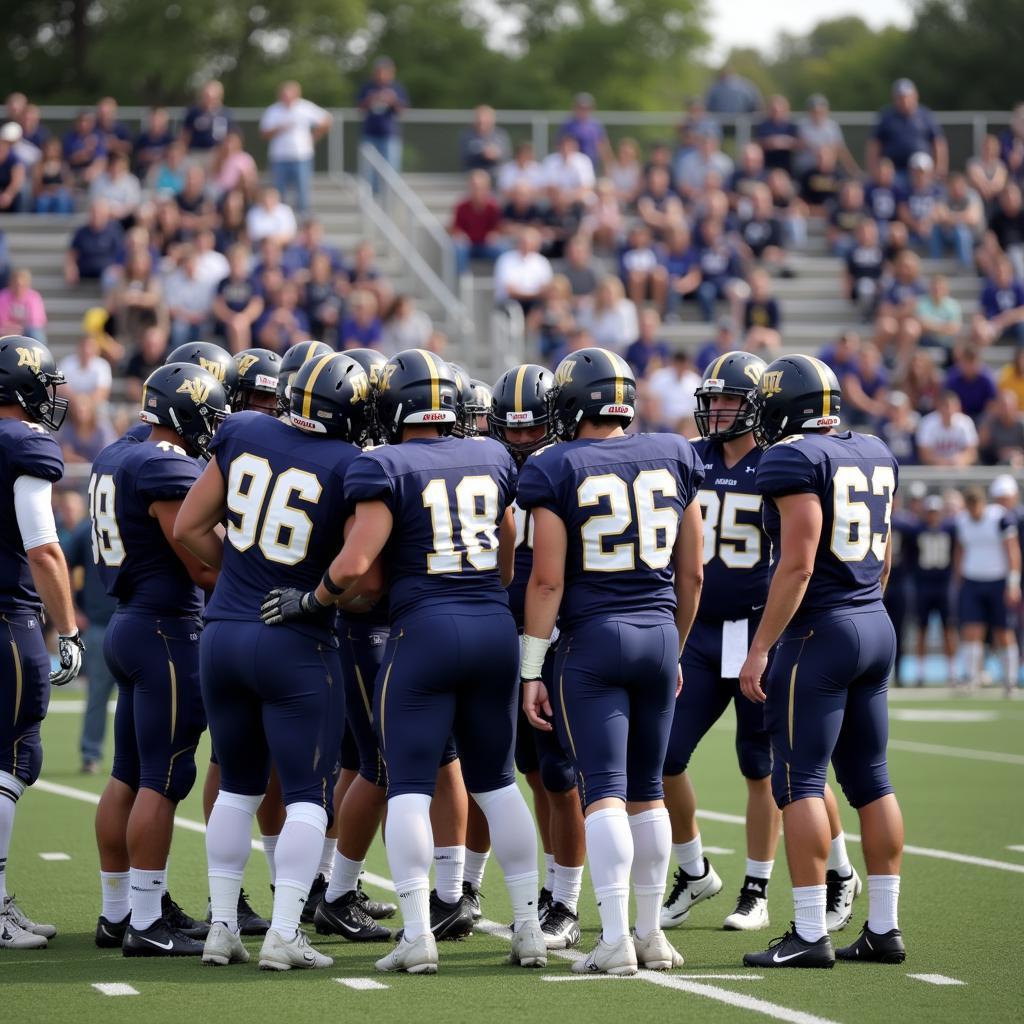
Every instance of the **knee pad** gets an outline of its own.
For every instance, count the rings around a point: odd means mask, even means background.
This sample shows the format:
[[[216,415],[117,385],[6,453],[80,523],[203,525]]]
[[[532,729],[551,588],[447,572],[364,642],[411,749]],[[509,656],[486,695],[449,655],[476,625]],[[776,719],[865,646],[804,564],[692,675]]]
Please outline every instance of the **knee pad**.
[[[229,807],[251,816],[255,815],[263,799],[263,795],[249,795],[227,792],[222,789],[218,792],[215,802],[215,806]]]
[[[837,780],[848,802],[853,808],[858,809],[884,796],[894,792],[888,773],[887,763],[883,762],[881,766],[869,772],[853,775],[849,773],[837,774]]]
[[[31,738],[27,737],[18,744],[17,764],[16,769],[17,777],[29,787],[40,777],[43,760],[43,749],[41,739],[37,731]]]
[[[159,768],[147,767],[140,776],[138,787],[151,789],[177,804],[189,795],[195,782],[197,773],[193,747],[177,757],[161,772]]]
[[[324,833],[327,828],[330,815],[323,807],[307,802],[297,802],[288,805],[286,809],[286,822],[296,822],[305,824]]]
[[[566,757],[559,757],[550,752],[542,755],[540,759],[540,771],[542,783],[545,789],[552,793],[563,793],[576,787],[576,772]]]

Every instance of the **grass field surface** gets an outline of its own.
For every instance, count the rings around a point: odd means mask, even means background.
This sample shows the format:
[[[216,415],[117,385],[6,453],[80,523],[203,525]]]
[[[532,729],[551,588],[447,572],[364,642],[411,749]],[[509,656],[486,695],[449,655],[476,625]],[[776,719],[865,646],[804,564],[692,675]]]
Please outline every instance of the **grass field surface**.
[[[742,955],[785,931],[793,913],[789,881],[781,846],[769,895],[771,928],[747,934],[720,931],[744,875],[744,787],[735,765],[732,712],[710,733],[690,766],[703,809],[703,841],[726,887],[720,897],[696,907],[686,925],[669,934],[686,959],[685,968],[663,975],[643,971],[633,979],[579,978],[570,974],[569,954],[552,956],[545,970],[527,971],[504,964],[510,907],[493,857],[484,882],[484,928],[464,942],[441,944],[441,972],[435,977],[377,975],[372,964],[388,947],[313,939],[336,963],[329,971],[269,974],[249,965],[213,969],[192,960],[124,960],[118,952],[94,948],[93,934],[100,905],[93,818],[104,777],[78,775],[79,693],[58,694],[44,727],[45,759],[42,780],[19,802],[7,886],[30,916],[57,924],[60,933],[43,952],[0,950],[0,989],[5,1020],[73,1021],[77,1023],[283,1021],[366,1019],[461,1022],[496,1020],[619,1022],[642,1016],[664,1021],[787,1021],[791,1024],[976,1021],[992,1024],[1024,1018],[1024,973],[1017,958],[1018,925],[1024,905],[1024,704],[987,698],[959,699],[927,691],[896,691],[891,702],[891,773],[905,814],[908,845],[903,867],[900,921],[908,948],[907,962],[899,967],[841,964],[831,971],[752,971],[741,966]],[[180,809],[169,872],[171,894],[195,917],[205,912],[207,889],[200,791],[207,747],[200,750],[200,781]],[[271,902],[265,857],[254,849],[244,882],[255,907],[269,916]],[[382,895],[388,885],[385,853],[378,840],[367,862],[366,888]],[[587,875],[581,907],[584,951],[596,942],[598,919]],[[867,913],[866,892],[837,943],[852,941]],[[858,844],[850,842],[851,859],[862,876],[866,875]],[[843,818],[850,833],[857,834],[856,815],[846,807]],[[246,940],[254,954],[261,940]]]

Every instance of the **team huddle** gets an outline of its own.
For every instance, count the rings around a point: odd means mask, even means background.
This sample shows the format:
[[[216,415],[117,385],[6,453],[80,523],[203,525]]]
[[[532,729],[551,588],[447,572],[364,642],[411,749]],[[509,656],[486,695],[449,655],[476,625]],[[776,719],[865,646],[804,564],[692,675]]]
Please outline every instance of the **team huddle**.
[[[684,958],[665,935],[724,885],[703,851],[688,763],[704,735],[734,702],[738,765],[748,787],[746,871],[724,928],[741,932],[769,927],[767,892],[783,821],[795,916],[784,936],[742,960],[748,967],[831,968],[837,959],[900,963],[906,958],[897,913],[904,825],[887,771],[887,690],[897,638],[881,601],[891,563],[890,521],[899,467],[881,440],[841,429],[841,387],[824,363],[802,354],[766,363],[748,352],[730,352],[708,365],[697,393],[699,438],[624,432],[634,417],[635,380],[621,357],[597,347],[571,352],[552,373],[531,363],[507,371],[492,389],[427,350],[337,352],[310,340],[280,356],[255,348],[233,357],[206,342],[181,347],[144,383],[139,424],[97,457],[88,488],[95,564],[117,604],[103,652],[118,685],[113,768],[96,817],[102,899],[95,943],[134,956],[193,956],[220,967],[250,960],[241,935],[263,935],[260,969],[322,968],[334,961],[311,944],[302,925],[355,942],[395,942],[377,969],[430,975],[438,970],[438,941],[472,935],[492,846],[513,908],[510,963],[533,968],[581,939],[578,904],[587,860],[600,916],[600,941],[573,971],[622,975],[681,967]],[[67,410],[49,350],[27,337],[0,338],[0,614],[8,632],[0,666],[0,948],[41,949],[57,929],[31,920],[6,892],[6,861],[18,798],[39,777],[48,690],[77,676],[83,650],[49,500],[64,467],[52,435]],[[188,916],[166,890],[175,808],[197,782],[196,747],[208,727],[213,751],[203,787],[210,904],[204,921]],[[828,766],[860,818],[870,908],[858,939],[837,949],[828,934],[847,926],[863,882],[849,863]],[[270,869],[274,911],[265,921],[241,888],[255,819]],[[384,841],[398,905],[371,900],[359,883],[366,855],[384,819]],[[59,667],[52,672],[39,618],[44,607],[58,634]],[[533,792],[534,816],[515,781],[518,768]],[[400,931],[381,924],[401,911]],[[538,873],[538,830],[546,869]]]

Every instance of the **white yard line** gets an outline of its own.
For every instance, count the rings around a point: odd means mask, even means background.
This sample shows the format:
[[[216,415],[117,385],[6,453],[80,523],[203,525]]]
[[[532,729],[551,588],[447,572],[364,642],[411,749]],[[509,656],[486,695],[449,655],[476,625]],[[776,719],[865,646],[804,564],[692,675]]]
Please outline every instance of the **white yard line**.
[[[132,985],[126,983],[92,983],[92,987],[105,996],[135,996],[140,994]]]
[[[351,989],[359,991],[368,991],[387,990],[389,986],[370,978],[334,978],[336,982]]]
[[[62,852],[40,852],[39,855],[40,859],[49,862],[69,861],[71,858],[69,854]]]
[[[941,986],[964,986],[966,983],[958,979],[953,978],[940,974],[928,974],[908,973],[906,977],[934,985]]]
[[[892,749],[908,752],[1007,764],[1020,766],[1024,765],[1024,755],[989,751],[953,746],[940,745],[910,741],[889,739],[888,746]]]
[[[765,976],[756,974],[729,974],[709,973],[707,974],[673,974],[672,976],[679,979],[701,981],[712,980],[747,981],[762,981]],[[614,976],[603,974],[572,974],[568,975],[544,975],[541,980],[548,982],[595,981],[604,980],[620,981],[632,979],[626,978],[618,978]],[[641,973],[632,978],[644,980]]]

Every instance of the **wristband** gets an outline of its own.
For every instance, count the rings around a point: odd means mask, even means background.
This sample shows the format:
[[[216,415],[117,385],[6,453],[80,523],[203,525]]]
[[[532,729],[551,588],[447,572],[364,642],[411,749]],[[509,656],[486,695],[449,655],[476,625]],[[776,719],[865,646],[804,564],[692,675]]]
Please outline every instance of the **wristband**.
[[[521,653],[520,676],[522,680],[533,680],[541,677],[544,660],[550,645],[550,640],[523,634],[521,641]]]
[[[329,569],[324,572],[321,582],[325,589],[333,596],[339,596],[344,593],[344,588],[341,588],[336,585],[330,576]]]
[[[1008,588],[1015,589],[1019,588],[1021,584],[1021,571],[1012,571],[1008,574],[1007,583]]]
[[[326,605],[322,604],[317,597],[315,588],[302,596],[300,604],[304,612],[308,615],[314,615],[331,607],[330,603]]]

